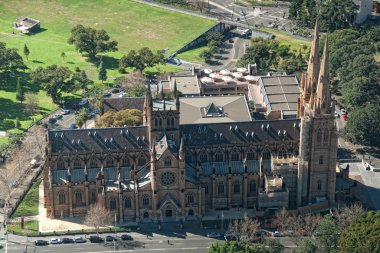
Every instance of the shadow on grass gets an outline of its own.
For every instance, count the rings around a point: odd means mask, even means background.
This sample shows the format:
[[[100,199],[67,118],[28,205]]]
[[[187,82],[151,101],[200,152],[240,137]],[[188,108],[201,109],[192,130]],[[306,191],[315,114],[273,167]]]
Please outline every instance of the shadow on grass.
[[[103,63],[106,69],[112,69],[112,70],[120,68],[119,67],[119,60],[113,57],[112,57],[105,55],[103,57],[102,55]]]
[[[37,60],[32,60],[33,64],[34,63],[44,64],[44,62]]]
[[[19,78],[20,78],[20,82],[22,86],[25,93],[28,92],[35,92],[35,93],[39,92],[41,88],[39,84],[36,84],[31,81],[29,73],[22,72],[19,72],[15,73],[0,73],[0,90],[2,90],[8,92],[16,92],[17,80]]]
[[[47,29],[45,28],[40,27],[39,29],[35,31],[25,35],[29,36],[31,36],[47,31]]]
[[[1,120],[0,123],[0,130],[4,130],[3,131],[12,129],[15,127],[13,122],[9,121],[13,119],[19,118],[20,121],[25,121],[30,120],[30,118],[28,114],[24,111],[24,104],[19,103],[6,98],[0,98],[0,119],[11,119],[9,120]],[[45,112],[49,111],[44,108],[40,108],[41,112]]]

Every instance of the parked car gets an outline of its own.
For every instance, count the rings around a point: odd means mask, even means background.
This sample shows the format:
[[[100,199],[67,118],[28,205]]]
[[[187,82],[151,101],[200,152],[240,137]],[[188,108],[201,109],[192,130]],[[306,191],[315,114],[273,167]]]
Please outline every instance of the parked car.
[[[56,119],[57,119],[57,120],[62,118],[63,117],[62,114],[56,114],[52,117]]]
[[[122,92],[119,96],[119,97],[123,97],[128,95],[128,93],[124,92]]]
[[[133,237],[127,234],[123,234],[121,237],[122,240],[133,240]]]
[[[75,243],[84,243],[88,241],[82,237],[75,237],[74,240]]]
[[[207,237],[212,238],[217,238],[221,237],[221,234],[216,232],[209,232],[208,234],[207,232]]]
[[[95,115],[95,113],[94,112],[90,112],[88,115],[88,119],[89,117],[90,119],[94,117]]]
[[[283,235],[278,231],[274,231],[276,232],[273,232],[272,236],[275,237],[280,237]]]
[[[347,114],[347,112],[345,108],[342,108],[340,111],[341,115],[343,115]]]
[[[117,238],[109,235],[110,236],[106,236],[106,241],[108,242],[117,241]]]
[[[342,115],[342,119],[345,121],[347,121],[347,113]]]
[[[60,114],[65,115],[70,114],[70,110],[65,110],[67,109],[61,111],[63,112]]]
[[[0,243],[0,249],[4,248],[3,247],[2,243],[1,245]]]
[[[63,244],[67,244],[74,243],[74,239],[70,238],[63,238],[62,241]]]
[[[111,92],[115,94],[115,93],[119,93],[121,90],[122,89],[116,88],[112,88]]]
[[[53,124],[54,123],[58,122],[57,121],[57,119],[53,117],[52,117],[50,118],[49,118],[48,122]]]
[[[35,243],[36,246],[43,246],[48,245],[48,241],[44,240],[36,240]]]
[[[87,104],[88,102],[88,100],[87,99],[83,99],[79,102],[79,106],[83,106]]]
[[[91,243],[99,243],[104,242],[104,239],[98,236],[90,236],[90,239],[89,239]]]
[[[77,129],[77,127],[75,123],[71,123],[73,124],[70,124],[69,129]]]
[[[103,97],[109,97],[113,94],[112,93],[108,91],[104,91],[106,92],[103,92]]]
[[[51,238],[50,240],[50,244],[61,244],[62,242],[63,241],[58,238]]]
[[[224,237],[225,241],[236,241],[237,239],[235,236],[231,235],[225,235]]]

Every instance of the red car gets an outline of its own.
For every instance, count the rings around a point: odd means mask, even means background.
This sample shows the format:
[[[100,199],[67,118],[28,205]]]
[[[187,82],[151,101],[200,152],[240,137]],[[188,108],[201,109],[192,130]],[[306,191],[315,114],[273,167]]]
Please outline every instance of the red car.
[[[347,121],[347,113],[342,115],[342,119],[345,121]]]

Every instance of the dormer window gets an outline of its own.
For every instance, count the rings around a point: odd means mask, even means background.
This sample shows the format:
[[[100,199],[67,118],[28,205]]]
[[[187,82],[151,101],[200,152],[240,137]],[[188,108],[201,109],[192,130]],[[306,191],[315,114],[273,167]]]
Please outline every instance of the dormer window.
[[[171,167],[172,165],[172,160],[168,157],[166,157],[164,161],[164,166],[167,167]]]

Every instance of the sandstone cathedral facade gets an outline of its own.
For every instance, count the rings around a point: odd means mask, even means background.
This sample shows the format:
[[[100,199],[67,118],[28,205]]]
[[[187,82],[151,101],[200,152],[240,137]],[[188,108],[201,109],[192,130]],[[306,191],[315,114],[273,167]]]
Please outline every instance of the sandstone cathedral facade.
[[[307,72],[301,76],[300,87],[301,95],[298,102],[297,118],[273,120],[253,120],[232,123],[224,109],[213,102],[213,97],[208,97],[209,105],[200,108],[198,122],[194,124],[181,124],[181,117],[196,117],[186,112],[190,97],[185,104],[174,89],[174,98],[165,100],[153,99],[149,88],[144,101],[143,126],[133,127],[67,130],[50,130],[47,137],[46,162],[44,168],[44,194],[45,206],[50,217],[61,217],[85,214],[90,205],[96,203],[105,206],[122,221],[138,221],[146,219],[157,221],[200,217],[214,210],[234,210],[233,208],[262,211],[280,208],[296,209],[318,203],[334,204],[337,139],[333,105],[329,89],[328,44],[326,40],[322,56],[318,53],[319,35],[316,23]],[[217,119],[221,122],[212,122]],[[240,109],[236,108],[238,114]]]

